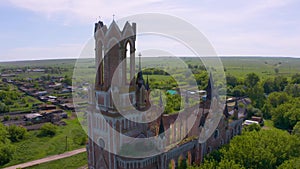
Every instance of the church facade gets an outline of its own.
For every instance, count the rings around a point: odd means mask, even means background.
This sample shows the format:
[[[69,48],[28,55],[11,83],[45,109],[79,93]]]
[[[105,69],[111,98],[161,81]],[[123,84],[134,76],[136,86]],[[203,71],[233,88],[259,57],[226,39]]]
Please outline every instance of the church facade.
[[[217,98],[211,98],[213,83],[211,77],[207,89],[207,100],[204,105],[200,103],[196,105],[184,108],[183,113],[184,120],[177,120],[179,114],[174,114],[170,115],[164,114],[161,115],[153,121],[146,123],[141,123],[151,114],[159,112],[163,109],[163,105],[161,95],[159,105],[151,105],[149,98],[150,90],[148,78],[145,80],[143,76],[140,62],[136,76],[135,48],[136,36],[136,24],[127,22],[122,30],[118,27],[114,20],[108,28],[102,21],[95,24],[94,37],[95,38],[96,68],[97,73],[95,83],[89,90],[89,106],[87,111],[89,140],[87,145],[88,161],[88,167],[91,169],[163,169],[176,167],[179,159],[186,160],[188,164],[200,164],[203,160],[204,156],[223,145],[229,143],[230,139],[234,136],[241,133],[243,118],[239,117],[239,114],[243,115],[245,110],[238,108],[238,101],[235,101],[235,106],[221,105],[216,106],[222,111],[220,119],[211,135],[204,141],[200,139],[200,135],[205,132],[205,125],[212,117],[213,110],[210,109],[210,104],[217,102]],[[147,150],[147,145],[143,144],[143,148],[139,151],[151,151],[152,155],[146,156],[143,154],[131,156],[128,148],[132,144],[137,145],[131,138],[151,138],[155,138],[154,148],[150,146],[149,150]],[[188,129],[189,119],[196,119],[192,126]],[[156,149],[160,151],[152,153]]]

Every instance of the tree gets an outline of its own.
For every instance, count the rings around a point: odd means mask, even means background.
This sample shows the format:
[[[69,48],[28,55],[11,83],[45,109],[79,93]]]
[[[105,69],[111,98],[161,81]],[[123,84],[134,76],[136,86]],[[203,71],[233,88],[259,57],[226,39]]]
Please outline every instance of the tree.
[[[56,132],[57,127],[51,123],[46,123],[41,127],[39,136],[53,136],[57,133]]]
[[[5,115],[3,120],[5,121],[9,121],[10,120],[10,116],[9,115]]]
[[[278,67],[274,68],[275,75],[276,74],[280,73],[279,72],[279,68]]]
[[[4,103],[0,102],[0,113],[4,113],[9,112],[9,106],[5,105]]]
[[[262,108],[261,110],[263,115],[263,118],[268,119],[270,119],[272,117],[271,114],[273,108],[271,104],[267,102],[266,102]]]
[[[9,134],[8,138],[13,142],[17,142],[23,139],[26,133],[27,133],[27,129],[23,127],[19,127],[15,125],[12,125],[8,127],[7,126],[8,136]]]
[[[205,160],[200,166],[200,167],[193,166],[189,166],[188,169],[244,169],[246,168],[241,165],[237,163],[233,160],[225,158],[224,158],[219,162],[218,162],[214,160]]]
[[[276,76],[274,79],[274,91],[279,91],[277,92],[282,91],[283,91],[285,87],[288,83],[287,78],[282,76]]]
[[[199,166],[188,166],[188,169],[216,169],[216,166],[219,164],[214,160],[206,160]]]
[[[298,73],[297,73],[293,75],[291,79],[291,82],[294,83],[300,84],[300,74]]]
[[[237,85],[239,86],[235,86],[232,90],[231,93],[233,96],[240,97],[245,96],[246,93],[244,88],[246,88],[242,85]]]
[[[235,87],[238,83],[237,78],[234,76],[229,74],[229,75],[226,76],[226,81],[228,86],[229,85],[233,87]]]
[[[63,81],[65,83],[70,86],[72,85],[72,79],[68,76],[66,75]]]
[[[0,143],[0,165],[3,165],[9,162],[12,158],[13,154],[15,150],[14,146],[11,146],[13,145],[7,143],[7,144]]]
[[[223,155],[223,157],[229,160],[233,160],[234,162],[239,164],[246,168],[258,168],[271,169],[275,168],[283,163],[284,161],[294,157],[299,157],[300,142],[298,137],[291,135],[284,131],[276,130],[262,130],[258,132],[254,131],[250,132],[245,132],[243,135],[234,137],[231,141],[228,147],[225,147],[220,150]]]
[[[195,78],[198,86],[201,88],[199,89],[203,89],[207,86],[208,80],[209,78],[207,73],[206,71],[202,71],[202,72],[195,74],[194,75]]]
[[[4,143],[7,143],[8,139],[7,141],[8,133],[5,127],[1,122],[0,124],[0,145],[2,143],[6,144]]]
[[[247,74],[244,82],[246,86],[251,88],[257,85],[260,80],[259,76],[257,74],[253,73],[248,73],[250,74]]]
[[[272,92],[267,98],[267,103],[271,104],[273,108],[274,107],[275,108],[280,105],[289,101],[292,98],[285,92]]]
[[[264,92],[268,94],[274,91],[274,80],[275,79],[270,78],[266,79],[263,83]]]
[[[293,132],[291,132],[295,135],[300,137],[300,122],[299,120],[293,128]]]
[[[187,169],[187,164],[186,159],[181,159],[183,158],[179,159],[178,164],[178,169]]]
[[[256,108],[251,105],[250,104],[247,108],[247,119],[249,119],[253,116],[262,117],[262,113],[260,109]]]
[[[300,98],[296,98],[298,99],[291,100],[285,103],[280,105],[273,110],[272,115],[272,120],[274,121],[274,125],[279,128],[283,129],[287,129],[292,130],[293,128],[300,119],[300,108],[299,101],[300,103]]]
[[[252,101],[252,105],[255,107],[260,108],[262,108],[265,102],[265,97],[262,86],[258,85],[255,86],[247,89],[247,94]]]
[[[232,160],[228,159],[222,159],[217,168],[218,169],[244,169],[246,168],[241,165]]]
[[[257,124],[253,123],[255,124],[253,124],[246,126],[243,127],[244,131],[249,131],[247,132],[256,131],[260,131],[261,130],[261,126]]]
[[[281,165],[276,169],[299,169],[300,167],[300,158],[298,157],[299,158],[294,158],[286,161]]]
[[[3,165],[9,162],[12,158],[13,154],[15,150],[14,146],[12,145],[11,144],[9,139],[8,138],[8,131],[7,131],[5,126],[1,123],[0,124],[0,165]]]
[[[173,95],[168,93],[166,95],[167,99],[166,97],[166,104],[164,113],[168,114],[173,112],[175,111],[179,111],[181,108],[181,99],[180,95],[176,94]]]
[[[284,91],[293,97],[300,97],[300,84],[290,84],[285,87]]]

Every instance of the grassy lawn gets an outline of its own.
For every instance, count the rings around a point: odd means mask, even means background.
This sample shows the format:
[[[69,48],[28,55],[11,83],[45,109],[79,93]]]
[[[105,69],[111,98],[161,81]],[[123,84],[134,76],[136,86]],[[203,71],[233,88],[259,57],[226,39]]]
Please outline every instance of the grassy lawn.
[[[38,165],[27,168],[25,169],[63,169],[76,169],[83,166],[87,165],[87,156],[86,152],[84,152],[70,157],[58,160],[53,161],[51,162],[45,163]]]
[[[70,120],[66,120],[67,124],[66,126],[62,126],[57,128],[57,134],[53,137],[37,137],[39,131],[32,131],[28,132],[28,135],[26,139],[18,143],[14,143],[16,150],[11,161],[5,165],[0,167],[0,168],[18,164],[38,159],[46,157],[52,155],[64,153],[66,150],[66,135],[67,139],[68,151],[80,148],[85,147],[85,145],[80,145],[73,139],[77,137],[77,134],[85,134],[81,127],[76,118]]]

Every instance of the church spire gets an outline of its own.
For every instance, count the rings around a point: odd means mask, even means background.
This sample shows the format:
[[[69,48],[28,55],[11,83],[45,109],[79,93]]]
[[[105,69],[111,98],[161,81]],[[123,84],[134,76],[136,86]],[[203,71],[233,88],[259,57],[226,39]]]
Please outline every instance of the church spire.
[[[148,76],[147,74],[147,78],[145,87],[148,92],[150,89]]]
[[[163,104],[162,95],[160,91],[159,105],[161,107],[163,107]]]
[[[145,84],[142,73],[141,64],[141,53],[139,53],[139,71],[137,75],[136,83],[138,86],[140,88],[145,85]]]
[[[165,131],[163,123],[163,117],[162,114],[160,120],[159,133],[158,134],[160,138],[166,137],[165,136],[164,131]]]
[[[212,74],[210,71],[209,77],[208,84],[206,88],[207,96],[207,100],[211,100],[212,99],[213,89],[214,84],[213,83]]]

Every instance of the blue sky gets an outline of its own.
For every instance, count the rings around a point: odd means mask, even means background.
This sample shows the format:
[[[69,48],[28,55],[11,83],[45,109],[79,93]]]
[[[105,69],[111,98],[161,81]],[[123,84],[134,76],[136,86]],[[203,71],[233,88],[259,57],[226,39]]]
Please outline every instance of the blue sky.
[[[300,57],[300,9],[299,11],[300,1],[296,0],[255,0],[249,1],[230,0],[224,1],[210,0],[188,1],[166,0],[136,0],[132,1],[110,0],[42,0],[2,0],[0,3],[0,17],[1,21],[0,32],[0,37],[2,41],[0,48],[0,61],[38,59],[61,58],[75,58],[79,56],[80,52],[86,43],[93,35],[94,22],[100,17],[108,25],[112,19],[112,14],[116,14],[116,19],[139,13],[149,12],[169,14],[183,19],[197,27],[210,41],[219,55],[233,56],[281,56]],[[155,43],[154,39],[147,43]],[[187,53],[178,52],[182,55]]]

